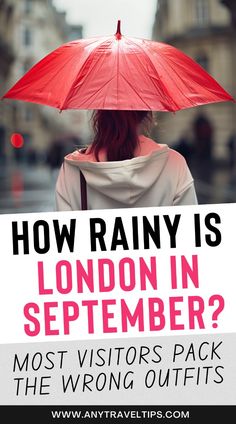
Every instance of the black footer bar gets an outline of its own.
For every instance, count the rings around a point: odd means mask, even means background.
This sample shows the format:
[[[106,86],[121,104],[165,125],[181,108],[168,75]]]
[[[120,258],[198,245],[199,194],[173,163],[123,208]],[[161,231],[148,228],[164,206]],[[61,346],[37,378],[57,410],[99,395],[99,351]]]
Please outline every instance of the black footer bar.
[[[129,405],[125,406],[115,405],[47,405],[21,405],[23,406],[13,405],[0,406],[0,422],[17,422],[27,424],[31,424],[35,421],[45,424],[52,423],[56,424],[62,423],[91,423],[95,422],[106,423],[140,423],[140,424],[153,422],[160,423],[184,423],[188,424],[193,423],[201,424],[205,422],[229,422],[230,417],[234,417],[233,422],[236,417],[236,405],[180,405]]]

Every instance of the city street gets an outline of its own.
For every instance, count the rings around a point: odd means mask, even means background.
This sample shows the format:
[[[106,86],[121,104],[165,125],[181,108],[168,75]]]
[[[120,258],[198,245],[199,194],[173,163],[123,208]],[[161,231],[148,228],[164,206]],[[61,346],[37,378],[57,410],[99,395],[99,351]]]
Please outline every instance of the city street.
[[[24,213],[35,212],[54,211],[54,195],[55,183],[58,171],[51,172],[50,167],[42,166],[11,165],[13,166],[1,167],[0,174],[0,213]]]
[[[190,168],[195,181],[195,185],[199,204],[207,204],[228,203],[232,203],[236,202],[236,169],[233,170],[226,166],[215,166],[215,169],[210,167],[208,170],[207,177],[202,171],[197,170],[197,172]],[[199,162],[198,169],[202,165]]]
[[[51,169],[45,165],[36,165],[32,166],[26,165],[15,165],[8,166],[1,166],[0,173],[0,214],[13,213],[24,213],[54,211],[54,194],[55,186],[58,170],[51,171]],[[231,172],[225,168],[213,171],[208,182],[195,177],[195,183],[199,204],[209,203],[227,203],[236,202],[236,174]]]

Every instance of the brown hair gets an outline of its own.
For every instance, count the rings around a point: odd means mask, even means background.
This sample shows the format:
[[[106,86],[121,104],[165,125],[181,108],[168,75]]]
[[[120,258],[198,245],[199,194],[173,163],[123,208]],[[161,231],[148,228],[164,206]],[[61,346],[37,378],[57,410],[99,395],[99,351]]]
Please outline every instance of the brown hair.
[[[107,161],[118,161],[128,159],[132,159],[134,156],[134,152],[139,143],[138,130],[141,123],[146,124],[146,129],[152,122],[152,111],[110,110],[95,110],[92,115],[92,125],[94,133],[94,140],[91,146],[91,150],[94,154],[98,162],[99,160],[99,153],[101,149],[105,149]]]

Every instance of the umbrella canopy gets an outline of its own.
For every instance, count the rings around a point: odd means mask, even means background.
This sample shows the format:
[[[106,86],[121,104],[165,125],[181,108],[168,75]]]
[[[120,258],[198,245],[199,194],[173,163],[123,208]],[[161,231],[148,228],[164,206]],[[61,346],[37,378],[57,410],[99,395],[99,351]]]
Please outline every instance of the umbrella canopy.
[[[233,97],[228,93],[201,67],[193,60],[181,51],[168,44],[145,39],[126,37],[120,33],[120,20],[118,22],[116,35],[76,40],[62,45],[45,57],[31,68],[3,97],[52,106],[61,110],[68,109],[107,109],[132,110],[175,111],[209,103],[228,101],[234,101]]]

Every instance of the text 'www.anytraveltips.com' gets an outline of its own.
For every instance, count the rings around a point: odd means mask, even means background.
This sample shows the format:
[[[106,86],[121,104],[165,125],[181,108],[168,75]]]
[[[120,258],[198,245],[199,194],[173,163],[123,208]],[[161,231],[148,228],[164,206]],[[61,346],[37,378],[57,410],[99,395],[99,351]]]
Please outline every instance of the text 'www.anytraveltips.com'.
[[[57,419],[103,419],[101,420],[110,419],[149,419],[153,420],[158,419],[172,419],[170,418],[179,419],[190,419],[190,411],[188,410],[185,411],[181,410],[164,410],[166,411],[158,410],[121,410],[62,410],[56,409],[51,411],[51,417],[56,420]]]

